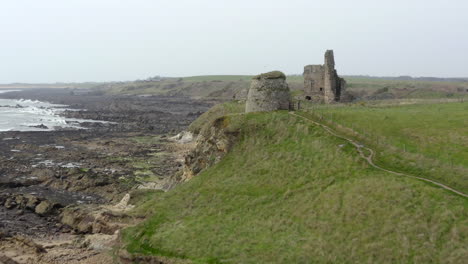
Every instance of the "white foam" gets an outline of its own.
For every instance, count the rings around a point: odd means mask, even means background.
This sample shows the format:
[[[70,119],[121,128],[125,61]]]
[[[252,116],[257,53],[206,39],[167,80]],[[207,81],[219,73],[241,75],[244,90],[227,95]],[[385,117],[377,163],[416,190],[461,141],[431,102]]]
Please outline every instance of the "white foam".
[[[108,122],[102,121],[67,118],[60,116],[59,114],[66,110],[66,105],[57,104],[53,104],[36,100],[22,99],[17,100],[11,99],[0,99],[0,131],[52,131],[57,127],[83,129],[80,125],[80,123],[87,122],[93,122],[106,123]]]
[[[12,92],[16,92],[20,90],[0,90],[0,94],[5,93]]]

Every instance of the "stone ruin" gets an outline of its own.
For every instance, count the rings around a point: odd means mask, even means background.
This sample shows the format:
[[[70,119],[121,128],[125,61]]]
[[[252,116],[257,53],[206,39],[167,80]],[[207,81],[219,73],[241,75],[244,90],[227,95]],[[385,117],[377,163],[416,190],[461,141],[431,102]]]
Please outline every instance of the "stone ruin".
[[[349,100],[350,95],[345,95],[346,81],[338,76],[335,66],[334,55],[333,50],[327,50],[325,54],[325,61],[324,65],[308,65],[304,67],[304,99],[319,103],[330,103]],[[254,76],[251,85],[247,95],[246,112],[272,111],[279,110],[289,110],[295,107],[291,102],[291,98],[289,86],[286,82],[286,78],[285,74],[279,71],[274,71]]]
[[[290,105],[290,90],[288,85],[286,82],[286,77],[284,73],[278,71],[274,71],[255,76],[252,80],[251,86],[247,96],[246,108],[246,112],[272,111],[277,110],[288,110]]]
[[[346,81],[342,78],[339,77],[335,68],[335,64],[333,50],[327,50],[325,54],[325,65],[308,65],[304,67],[304,96],[306,100],[310,100],[314,102],[332,103],[333,102],[340,101],[340,98],[343,94],[346,87]]]

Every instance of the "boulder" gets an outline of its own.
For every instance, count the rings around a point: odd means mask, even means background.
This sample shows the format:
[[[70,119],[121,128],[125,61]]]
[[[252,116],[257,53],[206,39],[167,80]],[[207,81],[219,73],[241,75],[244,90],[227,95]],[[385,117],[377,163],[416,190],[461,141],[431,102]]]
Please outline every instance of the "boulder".
[[[19,264],[19,263],[10,258],[6,256],[1,255],[0,258],[0,264]]]
[[[54,205],[50,202],[46,200],[45,200],[41,202],[36,206],[35,211],[36,214],[43,216],[47,215],[51,213],[54,207]]]
[[[12,208],[16,207],[16,202],[14,198],[13,200],[10,196],[10,198],[7,198],[4,204],[4,207],[8,209],[12,209]]]
[[[40,200],[36,197],[28,194],[24,196],[27,201],[25,207],[30,210],[35,210],[36,206],[40,203]]]

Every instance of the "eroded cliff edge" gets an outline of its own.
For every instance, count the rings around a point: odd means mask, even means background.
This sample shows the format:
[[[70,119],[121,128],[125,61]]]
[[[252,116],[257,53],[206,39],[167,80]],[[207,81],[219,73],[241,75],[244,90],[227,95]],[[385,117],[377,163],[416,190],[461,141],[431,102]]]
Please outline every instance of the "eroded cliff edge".
[[[195,147],[185,155],[183,170],[182,181],[187,181],[205,169],[210,167],[219,162],[229,151],[233,147],[239,136],[239,130],[228,129],[229,117],[225,116],[216,119],[211,123],[203,128],[197,137]]]

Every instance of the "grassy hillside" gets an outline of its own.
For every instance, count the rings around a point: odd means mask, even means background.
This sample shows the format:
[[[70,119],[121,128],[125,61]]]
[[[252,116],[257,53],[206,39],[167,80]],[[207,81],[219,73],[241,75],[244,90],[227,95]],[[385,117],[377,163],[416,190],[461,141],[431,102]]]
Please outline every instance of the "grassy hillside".
[[[231,99],[240,93],[246,94],[246,90],[250,87],[250,83],[252,76],[240,75],[215,75],[211,76],[198,76],[179,78],[167,78],[160,81],[146,81],[106,84],[96,87],[105,93],[115,95],[119,94],[142,95],[151,95],[186,96],[198,98],[202,98]],[[302,89],[302,78],[299,82],[296,77],[292,77],[290,83],[292,90]]]
[[[166,78],[159,81],[145,81],[103,84],[98,86],[103,93],[112,94],[151,95],[173,95],[203,98],[231,99],[240,94],[246,95],[246,91],[249,87],[252,76],[244,75],[213,75],[209,76],[197,76],[178,78]],[[410,80],[388,80],[365,78],[347,77],[346,79],[348,86],[347,90],[357,98],[370,100],[413,98],[431,99],[438,98],[459,98],[468,97],[468,82],[445,82]],[[300,75],[287,76],[287,81],[295,94],[299,94],[298,91],[303,89],[303,77]]]
[[[186,263],[411,263],[461,263],[468,258],[468,204],[467,200],[425,183],[388,174],[369,167],[358,156],[350,145],[325,133],[322,129],[285,112],[233,115],[226,119],[226,129],[240,131],[239,142],[221,162],[170,192],[154,194],[133,213],[149,216],[145,222],[123,232],[123,240],[130,253],[163,256]]]
[[[209,81],[250,81],[253,76],[254,75],[207,75],[203,76],[199,76],[183,77],[182,80],[192,82]]]
[[[239,101],[228,102],[223,104],[219,104],[214,106],[194,121],[189,127],[189,131],[195,134],[199,134],[199,133],[203,127],[209,125],[216,119],[220,117],[232,114],[239,114],[245,112],[245,102]]]
[[[377,155],[377,162],[389,168],[417,175],[423,175],[448,185],[468,194],[468,102],[459,102],[457,103],[422,104],[391,106],[375,106],[357,105],[351,106],[335,105],[309,106],[309,117],[317,118],[321,117],[343,133],[354,136],[366,144],[378,150]],[[349,130],[336,126],[338,125],[352,129],[360,135],[355,135]]]
[[[357,98],[374,99],[391,99],[414,98],[428,99],[445,98],[468,98],[468,82],[450,82],[432,81],[410,80],[390,80],[366,78],[347,77],[346,79],[348,86],[347,90],[351,91]]]

